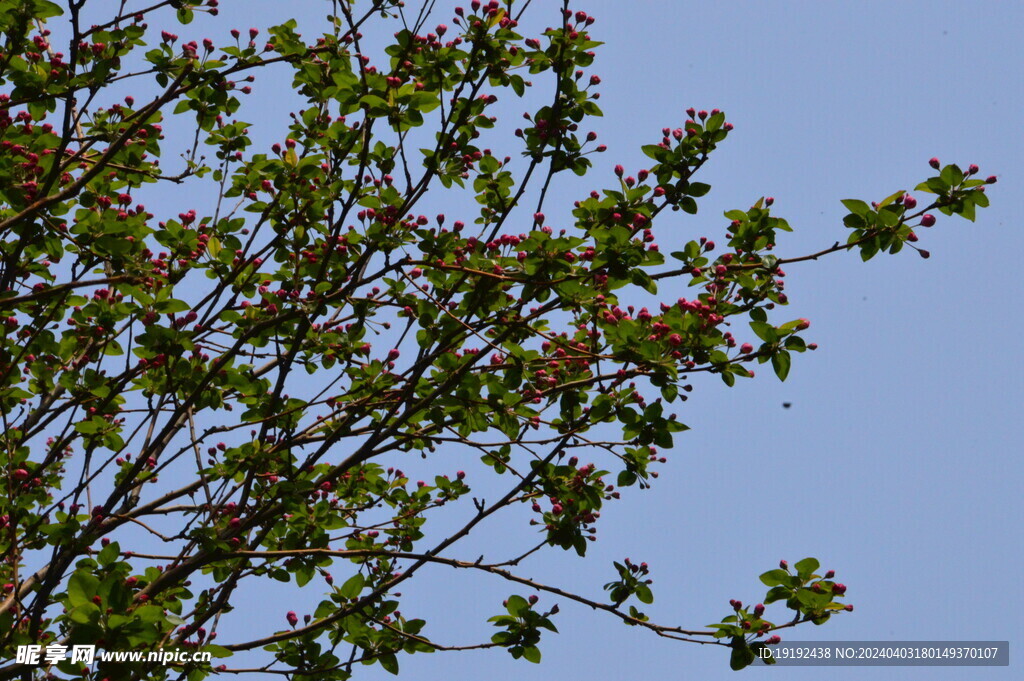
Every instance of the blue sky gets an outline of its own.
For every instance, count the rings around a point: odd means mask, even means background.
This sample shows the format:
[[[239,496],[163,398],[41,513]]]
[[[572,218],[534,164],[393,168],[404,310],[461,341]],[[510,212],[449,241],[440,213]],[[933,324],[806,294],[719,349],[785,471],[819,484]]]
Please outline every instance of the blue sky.
[[[796,231],[781,238],[778,255],[803,255],[845,238],[840,198],[877,200],[926,178],[931,156],[1000,176],[977,223],[949,218],[920,234],[928,261],[909,251],[863,263],[852,253],[787,268],[790,305],[778,319],[810,318],[807,338],[821,349],[796,358],[789,380],[780,384],[765,365],[757,378],[729,390],[717,380],[700,382],[679,417],[694,429],[681,437],[654,487],[607,508],[599,539],[585,561],[558,551],[525,566],[521,572],[599,597],[613,561],[628,557],[651,564],[656,601],[647,611],[655,621],[698,628],[727,614],[729,598],[754,601],[765,592],[756,576],[783,559],[816,556],[844,582],[856,611],[819,627],[785,632],[791,640],[1011,640],[1011,656],[1022,639],[1020,607],[1022,449],[1017,431],[1022,401],[1019,253],[1024,245],[1016,212],[1024,153],[1019,132],[1024,101],[1019,74],[1024,5],[1010,2],[619,2],[575,1],[570,7],[598,17],[591,34],[605,43],[591,72],[601,75],[603,117],[592,124],[609,148],[586,179],[563,178],[547,213],[567,215],[573,199],[612,181],[611,166],[646,167],[640,145],[659,141],[661,128],[681,126],[687,107],[723,109],[736,128],[702,173],[713,188],[696,217],[673,214],[655,224],[662,250],[700,235],[722,238],[724,210],[747,207],[760,196],[775,196],[776,214],[787,218]],[[406,678],[488,679],[733,678],[725,651],[664,640],[563,602],[556,623],[562,632],[543,641],[544,662],[535,667],[499,651],[419,655],[401,660]],[[484,641],[508,585],[445,571],[425,572],[404,588],[403,611],[428,618],[428,634],[447,644]],[[222,17],[179,29],[183,38],[281,22],[292,13],[311,29],[330,3],[222,0]],[[1013,668],[761,669],[742,671],[747,677],[937,680],[1011,678]],[[267,95],[289,87],[262,76],[248,116],[256,139],[280,140],[290,103]],[[498,523],[458,558],[499,551],[525,533]],[[554,25],[559,2],[534,0],[525,27]],[[265,600],[275,629],[288,600],[283,593]],[[436,22],[450,23],[452,2],[437,2]],[[385,677],[378,667],[358,671],[365,678]],[[269,623],[256,618],[252,634],[263,634]]]

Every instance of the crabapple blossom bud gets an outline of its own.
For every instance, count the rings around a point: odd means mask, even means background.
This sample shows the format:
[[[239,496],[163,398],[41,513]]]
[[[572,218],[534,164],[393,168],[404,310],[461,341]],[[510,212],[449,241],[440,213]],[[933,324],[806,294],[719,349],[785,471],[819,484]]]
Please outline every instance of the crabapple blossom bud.
[[[937,219],[931,214],[925,214],[920,218],[920,223],[922,227],[930,227],[934,225]]]
[[[929,160],[929,164],[932,168],[937,169],[939,169],[940,165],[941,165],[939,159],[935,157],[934,157]]]

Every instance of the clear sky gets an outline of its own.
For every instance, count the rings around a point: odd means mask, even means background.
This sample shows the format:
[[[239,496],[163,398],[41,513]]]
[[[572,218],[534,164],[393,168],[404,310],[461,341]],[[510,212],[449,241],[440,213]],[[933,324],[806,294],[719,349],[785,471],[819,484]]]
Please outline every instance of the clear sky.
[[[648,163],[638,148],[659,140],[661,127],[682,125],[687,107],[723,109],[736,128],[709,164],[703,179],[714,187],[696,217],[673,213],[655,224],[662,250],[700,235],[723,236],[723,210],[746,207],[765,194],[797,231],[780,239],[779,255],[802,255],[845,238],[840,198],[879,199],[928,177],[931,156],[1000,176],[989,192],[993,205],[973,224],[951,217],[919,235],[928,261],[909,251],[864,263],[852,252],[786,269],[791,306],[778,320],[806,317],[813,322],[805,337],[821,349],[796,357],[788,382],[779,383],[767,368],[730,390],[718,381],[705,381],[678,411],[693,430],[680,437],[654,488],[609,506],[588,559],[554,551],[522,572],[600,597],[613,560],[647,561],[652,569],[656,601],[647,611],[656,622],[699,628],[728,614],[731,597],[754,602],[765,592],[756,576],[783,559],[816,556],[844,582],[856,611],[819,627],[786,631],[791,640],[1011,640],[1011,660],[1020,655],[1021,622],[1021,442],[1021,224],[1014,216],[1021,194],[1023,146],[1020,30],[1024,29],[1024,4],[1017,2],[716,2],[579,0],[570,6],[598,17],[591,34],[604,42],[592,72],[600,74],[604,117],[592,123],[609,149],[586,179],[562,181],[550,212],[566,211],[585,191],[609,184],[616,162],[634,171]],[[505,651],[420,655],[400,659],[406,679],[492,679],[733,678],[724,650],[671,642],[562,602],[558,635],[545,638],[541,666],[513,661]],[[403,611],[429,619],[428,634],[447,645],[485,640],[508,585],[437,569],[406,584]],[[921,680],[1017,678],[1013,668],[923,668],[747,669],[745,677]],[[330,3],[222,0],[217,38],[233,26],[270,25],[295,15],[311,29]],[[284,100],[247,115],[256,135],[279,141],[288,108]],[[526,27],[553,25],[560,2],[533,0]],[[498,552],[506,537],[499,523],[473,546]],[[253,101],[286,84],[261,77]],[[441,1],[435,21],[450,23],[452,2]],[[366,679],[388,676],[376,666],[356,672]],[[283,602],[267,608],[276,628]],[[191,27],[181,27],[181,36],[202,37]]]

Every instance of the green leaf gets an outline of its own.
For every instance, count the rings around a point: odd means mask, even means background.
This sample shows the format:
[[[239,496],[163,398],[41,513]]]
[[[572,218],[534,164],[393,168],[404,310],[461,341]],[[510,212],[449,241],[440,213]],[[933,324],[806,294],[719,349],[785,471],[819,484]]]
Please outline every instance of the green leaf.
[[[901,190],[889,196],[884,199],[878,204],[879,208],[883,208],[889,205],[902,198],[906,191]]]
[[[515,617],[519,617],[530,608],[527,600],[517,595],[512,595],[507,600],[506,610]]]
[[[363,589],[365,582],[364,576],[360,573],[357,573],[349,578],[340,588],[338,594],[346,598],[352,599],[359,595]]]
[[[171,299],[155,302],[153,307],[156,312],[163,314],[168,314],[180,312],[191,309],[190,308],[189,304],[181,300]]]
[[[73,606],[80,606],[86,604],[92,604],[91,598],[96,595],[99,585],[99,579],[89,572],[80,569],[75,571],[72,575],[69,580],[67,592],[68,596],[68,602]]]
[[[869,204],[861,200],[853,199],[843,199],[841,202],[850,212],[863,218],[873,212]]]
[[[541,651],[535,646],[528,646],[523,649],[523,658],[532,663],[539,663],[541,660]]]
[[[730,659],[730,668],[735,671],[738,671],[753,663],[755,659],[754,653],[741,637],[737,637],[733,639],[733,648]]]
[[[948,185],[953,186],[958,185],[964,181],[964,173],[957,165],[952,164],[944,167],[940,173],[940,178]]]
[[[800,577],[805,580],[809,578],[815,571],[819,569],[820,565],[819,561],[814,558],[810,557],[803,559],[794,564],[794,568]]]
[[[788,351],[782,350],[772,356],[771,360],[773,368],[780,381],[785,381],[789,373],[791,364],[791,356]]]
[[[89,624],[98,621],[100,616],[100,612],[98,606],[91,602],[87,602],[73,608],[69,611],[68,616],[72,621],[81,624]]]
[[[44,20],[52,17],[64,15],[63,9],[58,5],[48,0],[34,0],[31,12],[33,17]]]
[[[369,113],[374,116],[383,116],[388,114],[390,110],[390,106],[387,101],[376,95],[369,94],[363,96],[359,101],[366,106]]]
[[[97,561],[104,566],[108,566],[119,558],[120,548],[118,542],[113,542],[102,548],[102,549],[97,556]]]
[[[772,587],[789,583],[790,575],[786,570],[780,569],[775,569],[764,573],[760,577],[760,579],[764,585]]]
[[[764,322],[752,321],[749,326],[760,339],[768,343],[773,343],[779,340],[778,334],[776,328],[771,325]]]
[[[767,593],[763,602],[767,605],[782,600],[788,600],[792,594],[791,590],[785,586],[775,586]]]
[[[399,664],[397,658],[392,652],[381,656],[378,659],[383,669],[394,675],[397,675],[399,671]]]

